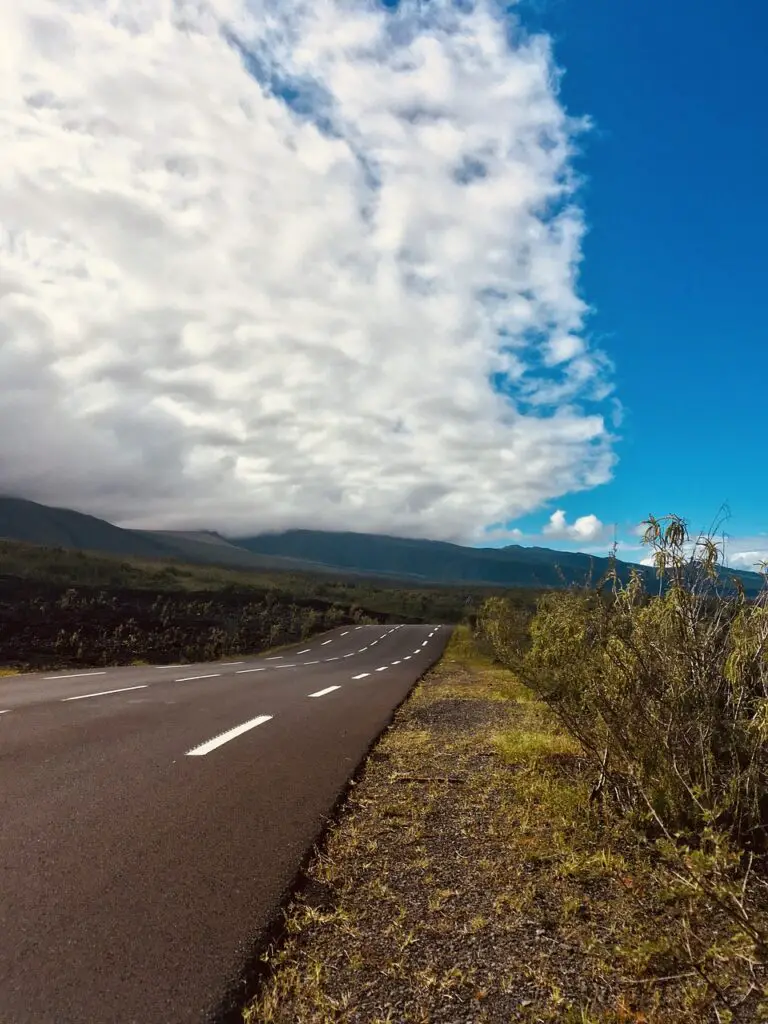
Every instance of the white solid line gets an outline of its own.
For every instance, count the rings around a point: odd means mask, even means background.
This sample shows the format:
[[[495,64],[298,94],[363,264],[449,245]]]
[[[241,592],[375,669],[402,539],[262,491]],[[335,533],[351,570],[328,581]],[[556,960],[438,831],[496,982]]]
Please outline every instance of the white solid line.
[[[241,661],[237,661],[226,663],[219,663],[220,667],[226,667],[243,664],[244,663],[241,659]]]
[[[146,684],[100,692],[74,696],[62,699],[62,702],[77,700],[124,692],[146,688]]]
[[[51,680],[75,678],[80,678],[105,675],[107,671],[96,671],[92,672],[58,675],[44,677],[45,680]]]
[[[256,667],[255,668],[251,668],[237,671],[236,674],[242,674],[267,671],[265,667]]]
[[[186,681],[190,681],[202,679],[212,678],[220,676],[220,673],[212,673],[214,674],[197,675],[188,677],[184,677],[178,678],[173,681],[179,682]]]
[[[297,652],[297,655],[308,653],[310,653],[311,649],[305,649]]]
[[[352,676],[353,680],[358,680],[366,677],[370,675],[371,674],[367,672],[363,672],[353,677]]]
[[[212,739],[186,752],[187,756],[200,756],[205,755],[227,742],[260,725],[270,720],[274,716],[268,715],[262,715],[248,721],[227,731]]]
[[[321,646],[323,646],[333,642],[333,639],[328,639],[330,640],[323,641],[321,644]]]
[[[377,672],[383,671],[387,669],[388,667],[389,666],[384,666],[376,669]]]
[[[340,688],[340,685],[333,685],[322,690],[308,695],[310,697],[321,697],[336,690]]]

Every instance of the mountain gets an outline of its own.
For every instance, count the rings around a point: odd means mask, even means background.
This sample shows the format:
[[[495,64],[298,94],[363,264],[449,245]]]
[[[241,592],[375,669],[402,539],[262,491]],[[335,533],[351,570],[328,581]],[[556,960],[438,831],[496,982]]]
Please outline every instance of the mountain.
[[[588,578],[597,581],[609,567],[609,559],[576,552],[566,552],[540,547],[509,546],[502,548],[470,548],[445,542],[346,532],[291,530],[282,533],[233,538],[233,543],[252,552],[267,555],[280,555],[321,564],[341,570],[354,568],[357,572],[390,575],[423,583],[466,583],[497,586],[525,586],[558,587],[564,583],[580,583]],[[757,573],[723,570],[724,577],[736,576],[741,579],[748,594],[756,594],[762,586],[762,577]],[[656,588],[657,582],[654,568],[641,567],[650,589]],[[626,580],[634,565],[619,561],[617,567],[620,577]]]
[[[0,496],[0,538],[16,540],[45,546],[106,553],[119,556],[147,559],[169,559],[200,564],[209,564],[246,569],[307,570],[308,566],[298,566],[290,559],[260,555],[238,547],[219,535],[210,531],[191,532],[130,530],[121,528],[99,518],[72,510],[48,506],[24,499]]]
[[[0,496],[0,537],[40,545],[106,553],[126,557],[165,559],[243,569],[322,573],[376,577],[422,584],[449,584],[556,587],[568,583],[599,579],[609,566],[609,559],[539,547],[471,548],[444,542],[350,532],[299,530],[229,539],[213,531],[156,531],[123,529],[96,517],[68,509],[56,508],[17,498]],[[750,596],[760,592],[763,577],[756,573],[724,570],[724,576],[738,576]],[[631,563],[617,562],[620,577],[627,579],[632,568]],[[657,585],[654,569],[642,568],[651,589]]]

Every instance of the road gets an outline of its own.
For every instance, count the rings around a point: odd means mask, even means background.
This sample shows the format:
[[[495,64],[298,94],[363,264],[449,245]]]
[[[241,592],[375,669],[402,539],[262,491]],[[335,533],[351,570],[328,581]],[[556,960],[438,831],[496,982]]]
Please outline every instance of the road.
[[[215,1018],[244,975],[259,941],[350,776],[417,678],[440,656],[450,631],[443,626],[344,627],[273,655],[194,665],[55,672],[0,679],[0,1023],[9,1024],[195,1024]]]

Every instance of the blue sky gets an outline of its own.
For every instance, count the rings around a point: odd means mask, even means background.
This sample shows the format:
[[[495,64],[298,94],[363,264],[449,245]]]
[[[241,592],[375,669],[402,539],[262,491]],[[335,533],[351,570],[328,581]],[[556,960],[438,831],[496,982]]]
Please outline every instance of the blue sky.
[[[653,0],[634,4],[603,0],[532,0],[517,8],[527,27],[552,35],[556,62],[562,68],[561,97],[570,114],[590,116],[594,128],[584,139],[579,168],[587,178],[582,194],[589,230],[583,245],[582,294],[595,310],[588,327],[614,362],[616,390],[624,408],[613,481],[596,489],[562,499],[570,519],[593,512],[606,523],[633,521],[647,512],[683,514],[695,528],[707,526],[725,501],[733,514],[726,528],[734,537],[747,538],[768,532],[768,474],[765,469],[768,356],[764,302],[766,277],[768,122],[765,111],[765,47],[768,36],[768,4],[740,0],[727,8],[710,0]],[[517,523],[526,530],[536,529],[541,520],[536,514]]]

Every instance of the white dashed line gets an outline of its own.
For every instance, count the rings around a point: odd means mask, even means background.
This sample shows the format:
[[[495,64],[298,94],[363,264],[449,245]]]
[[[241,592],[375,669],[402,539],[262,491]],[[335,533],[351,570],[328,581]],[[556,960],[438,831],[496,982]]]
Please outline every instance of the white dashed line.
[[[274,667],[277,669],[288,669],[296,667],[296,665],[294,664],[282,664],[284,665]]]
[[[338,685],[333,685],[322,690],[308,695],[310,697],[321,697],[327,694],[339,689],[341,687]]]
[[[178,663],[176,664],[170,664],[166,665],[152,666],[157,669],[175,669],[185,667],[183,663]]]
[[[311,651],[311,649],[305,649],[297,652],[297,655],[299,655],[312,652]]]
[[[323,646],[331,643],[332,641],[333,643],[333,639],[328,639],[330,640],[323,641],[321,644],[321,646]]]
[[[227,742],[264,723],[272,719],[272,715],[262,715],[248,721],[223,733],[216,737],[186,752],[187,756],[200,756],[205,755]]]
[[[412,657],[412,655],[407,655],[406,657],[405,655],[403,660],[410,660]]]
[[[0,714],[4,714],[9,713],[11,709],[3,709],[5,710],[0,710]]]
[[[343,657],[345,658],[352,657],[354,656],[354,652],[350,652],[352,653],[345,654]]]
[[[361,653],[367,650],[369,648],[366,646],[358,650],[358,653]]]
[[[383,666],[376,669],[377,672],[385,671],[388,667],[389,666]]]
[[[348,630],[346,631],[341,633],[340,636],[347,636],[350,631]]]
[[[69,697],[61,699],[64,702],[78,700],[123,692],[126,692],[146,688],[146,684],[135,686],[88,694]]]
[[[271,656],[266,658],[265,660],[269,661],[270,660],[276,660],[281,659],[285,656],[279,655],[281,656]]]
[[[371,642],[371,646],[376,645],[379,641],[378,639]],[[381,639],[380,637],[379,639]]]
[[[363,672],[353,677],[352,676],[353,680],[359,680],[367,677],[371,674],[367,672]]]
[[[398,665],[402,662],[400,660],[396,660],[391,663],[392,666],[397,665]]]
[[[314,660],[312,661],[307,661],[301,664],[305,665],[311,665],[320,664],[319,660]]]
[[[237,674],[242,674],[267,671],[265,667],[256,667],[242,670],[238,670]]]
[[[43,677],[46,680],[53,680],[75,678],[81,678],[106,675],[106,671],[95,671],[93,672],[67,674]]]
[[[426,640],[420,645],[423,647],[427,645],[428,644],[428,640]]]
[[[220,667],[229,667],[242,664],[245,663],[241,660],[242,661],[237,661],[226,663],[219,663]]]
[[[182,677],[175,680],[176,682],[189,681],[218,677],[221,673],[214,673],[212,674],[198,675],[187,677]]]
[[[325,662],[330,662],[338,660],[340,660],[340,656],[334,656],[325,659],[324,658]]]

